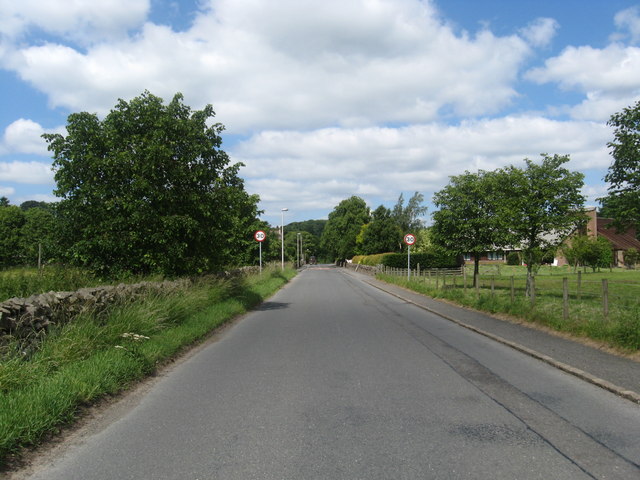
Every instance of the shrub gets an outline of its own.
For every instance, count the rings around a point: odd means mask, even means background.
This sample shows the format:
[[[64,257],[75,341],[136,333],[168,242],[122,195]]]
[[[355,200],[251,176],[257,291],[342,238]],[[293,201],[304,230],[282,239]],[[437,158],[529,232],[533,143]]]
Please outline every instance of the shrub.
[[[430,251],[432,252],[411,254],[410,260],[412,270],[419,264],[422,269],[433,268],[455,268],[460,267],[462,263],[462,259],[453,255],[446,254],[436,251]],[[407,254],[399,253],[385,255],[382,259],[382,264],[389,267],[398,268],[407,268]]]
[[[371,266],[375,266],[379,265],[383,263],[382,259],[388,255],[393,255],[393,253],[380,253],[382,254],[368,255],[359,255],[355,256],[352,260],[354,264],[358,264]]]
[[[521,261],[520,256],[518,252],[510,252],[507,256],[507,265],[516,266],[520,265]]]

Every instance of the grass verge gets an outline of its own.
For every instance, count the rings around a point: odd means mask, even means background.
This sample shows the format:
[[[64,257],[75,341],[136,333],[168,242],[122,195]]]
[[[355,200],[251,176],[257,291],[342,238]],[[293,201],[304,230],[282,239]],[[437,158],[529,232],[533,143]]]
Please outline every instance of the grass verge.
[[[247,311],[274,293],[295,275],[294,270],[269,270],[262,274],[231,280],[202,282],[175,294],[163,296],[156,294],[134,303],[115,306],[103,315],[86,314],[48,334],[35,353],[25,356],[18,341],[6,347],[0,359],[0,472],[10,456],[24,447],[35,445],[48,435],[73,422],[82,406],[88,405],[107,395],[117,393],[153,372],[157,366],[232,318]]]
[[[386,282],[398,285],[431,297],[445,299],[461,305],[490,313],[502,313],[579,337],[585,337],[608,345],[625,353],[634,353],[640,351],[640,306],[635,275],[623,277],[626,283],[616,277],[619,283],[615,284],[618,293],[611,296],[607,316],[603,317],[603,300],[595,292],[605,274],[594,274],[588,277],[590,281],[582,281],[580,293],[576,293],[575,278],[569,280],[571,289],[565,316],[561,276],[536,276],[536,291],[535,304],[533,308],[529,298],[524,297],[524,276],[515,280],[515,296],[511,298],[511,277],[499,276],[484,277],[480,279],[481,288],[477,291],[469,285],[465,288],[460,277],[455,284],[452,278],[447,279],[448,284],[443,289],[443,279],[413,277],[409,281],[406,276],[379,274],[377,278]]]

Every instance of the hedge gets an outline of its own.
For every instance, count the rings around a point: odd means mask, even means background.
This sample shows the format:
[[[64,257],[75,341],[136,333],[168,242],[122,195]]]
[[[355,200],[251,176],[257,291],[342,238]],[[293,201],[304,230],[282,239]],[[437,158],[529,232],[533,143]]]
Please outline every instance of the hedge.
[[[448,255],[437,252],[432,252],[428,253],[418,253],[410,255],[411,268],[415,269],[419,263],[421,269],[436,268],[456,268],[462,266],[462,258],[451,255]],[[407,253],[396,253],[387,255],[382,258],[382,264],[389,267],[398,268],[407,268]]]

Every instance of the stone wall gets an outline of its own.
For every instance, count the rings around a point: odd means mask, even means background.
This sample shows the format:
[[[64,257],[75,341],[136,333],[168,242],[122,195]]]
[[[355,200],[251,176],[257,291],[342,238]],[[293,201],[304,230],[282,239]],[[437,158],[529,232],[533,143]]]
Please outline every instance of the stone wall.
[[[132,300],[153,291],[162,292],[169,292],[190,285],[190,280],[178,280],[159,282],[143,282],[132,284],[120,284],[116,286],[104,286],[92,288],[85,288],[72,292],[49,292],[24,298],[12,298],[0,303],[0,335],[10,335],[16,337],[24,337],[40,332],[45,331],[52,325],[66,322],[86,311],[100,312],[117,302]]]

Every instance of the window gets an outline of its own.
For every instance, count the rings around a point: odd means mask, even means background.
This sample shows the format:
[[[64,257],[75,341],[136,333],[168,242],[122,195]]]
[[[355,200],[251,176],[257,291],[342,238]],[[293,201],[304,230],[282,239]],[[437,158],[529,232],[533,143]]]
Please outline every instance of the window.
[[[504,252],[500,251],[496,252],[488,252],[488,259],[491,260],[504,260]]]

